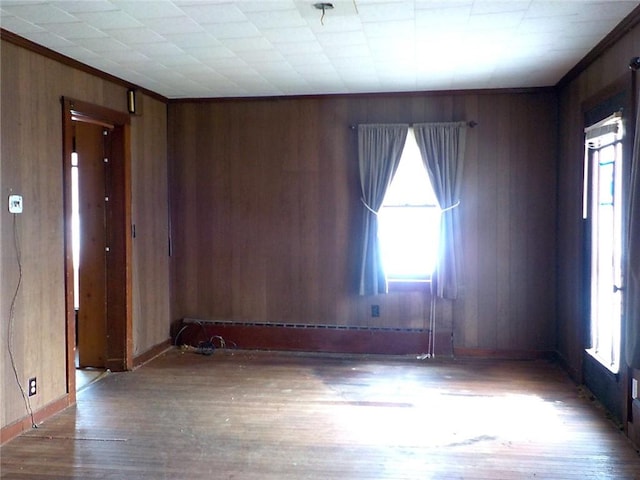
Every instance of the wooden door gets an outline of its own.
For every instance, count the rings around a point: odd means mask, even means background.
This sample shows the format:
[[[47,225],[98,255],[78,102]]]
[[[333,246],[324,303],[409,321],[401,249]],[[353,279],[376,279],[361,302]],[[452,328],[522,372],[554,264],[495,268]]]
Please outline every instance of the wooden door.
[[[78,319],[77,342],[79,366],[105,368],[107,329],[107,270],[106,213],[105,204],[108,200],[105,193],[106,173],[108,155],[106,151],[108,130],[102,126],[83,122],[75,122],[75,150],[77,154],[78,178],[79,246],[80,258],[78,272],[79,278]]]

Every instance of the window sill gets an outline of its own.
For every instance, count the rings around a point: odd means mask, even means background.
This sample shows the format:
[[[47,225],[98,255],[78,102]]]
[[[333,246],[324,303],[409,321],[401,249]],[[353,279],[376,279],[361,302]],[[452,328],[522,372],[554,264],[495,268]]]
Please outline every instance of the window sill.
[[[431,280],[388,280],[388,289],[390,293],[399,292],[430,291],[431,285]]]
[[[620,370],[619,367],[615,369],[609,365],[607,365],[607,361],[597,354],[594,348],[591,348],[584,351],[591,356],[602,368],[607,370],[610,374],[617,378]]]

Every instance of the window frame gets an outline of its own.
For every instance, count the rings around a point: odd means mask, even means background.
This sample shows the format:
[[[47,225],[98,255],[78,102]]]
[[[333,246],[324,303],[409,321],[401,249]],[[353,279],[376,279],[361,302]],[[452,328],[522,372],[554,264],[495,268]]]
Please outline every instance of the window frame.
[[[594,251],[594,241],[600,241],[594,238],[594,228],[600,228],[595,225],[600,220],[599,199],[596,195],[602,188],[599,166],[607,164],[613,164],[612,207],[619,202],[618,208],[613,213],[616,217],[624,215],[623,191],[625,187],[622,173],[625,167],[626,136],[624,132],[624,122],[620,115],[614,114],[586,128],[585,133],[589,130],[602,129],[615,124],[617,128],[614,139],[605,139],[613,132],[607,132],[585,138],[583,218],[587,221],[588,229],[587,268],[588,272],[586,288],[589,293],[587,303],[588,335],[588,347],[584,350],[603,367],[614,375],[619,375],[621,367],[622,341],[621,335],[623,299],[619,296],[618,317],[618,324],[612,329],[610,325],[606,325],[608,332],[616,331],[603,344],[600,332],[601,322],[599,313],[594,313],[594,297],[598,297],[600,293],[594,281],[594,270],[598,271],[600,253]],[[623,230],[616,232],[619,237],[618,256],[619,266],[611,265],[615,269],[612,273],[614,285],[622,283],[622,278],[616,279],[616,273],[622,276],[623,259],[620,255],[624,248],[624,235],[622,224],[618,222],[618,227]],[[600,158],[602,151],[609,148],[614,149],[613,161],[603,163]],[[607,354],[603,351],[607,348],[616,349]],[[612,248],[616,251],[615,244]]]
[[[434,276],[437,268],[439,246],[440,222],[438,222],[435,234],[435,247],[433,268],[429,274],[425,276],[402,276],[389,274],[385,267],[385,273],[389,292],[418,291],[425,291],[430,290],[433,276]],[[434,209],[436,214],[440,214],[440,208],[427,170],[422,160],[413,128],[409,127],[407,138],[398,166],[399,170],[404,160],[406,163],[405,154],[410,135],[418,153],[420,163],[424,169],[424,173],[431,188],[431,192],[432,201],[428,201],[424,203],[407,203],[403,204],[394,202],[385,205],[386,197],[380,210],[381,215],[384,208],[397,208],[401,209],[414,208],[427,208]],[[384,265],[383,248],[380,252],[382,261]],[[384,243],[379,234],[380,246]],[[395,175],[390,184],[392,184],[396,178]],[[380,226],[381,222],[379,222],[378,227],[380,235]]]

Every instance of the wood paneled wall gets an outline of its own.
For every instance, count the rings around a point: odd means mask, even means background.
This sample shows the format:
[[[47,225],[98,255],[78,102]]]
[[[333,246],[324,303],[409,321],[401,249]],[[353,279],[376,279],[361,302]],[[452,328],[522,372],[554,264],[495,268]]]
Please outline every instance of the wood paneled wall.
[[[583,104],[607,89],[622,77],[626,76],[630,79],[629,61],[640,53],[640,27],[635,27],[594,62],[588,68],[559,91],[559,115],[560,121],[559,140],[558,202],[558,349],[569,369],[576,378],[581,378],[586,322],[584,315],[584,304],[587,298],[582,286],[585,265],[583,255],[584,244],[582,218],[583,160],[584,156],[583,135],[584,122],[583,113]]]
[[[139,95],[137,101],[143,116],[133,116],[131,120],[133,133],[131,145],[132,153],[132,215],[133,255],[133,323],[134,357],[143,354],[150,348],[167,340],[169,332],[169,218],[167,172],[167,143],[166,139],[167,119],[167,108],[165,103],[144,95]]]
[[[1,65],[0,188],[2,203],[0,210],[0,244],[2,281],[0,287],[0,426],[5,427],[25,417],[26,410],[15,379],[8,352],[8,345],[11,339],[18,376],[24,384],[29,377],[36,376],[38,380],[38,394],[31,398],[31,407],[37,412],[66,396],[64,250],[61,96],[66,96],[126,112],[126,87],[74,68],[6,41],[1,40]],[[142,287],[134,295],[136,310],[134,318],[134,352],[144,352],[168,337],[168,264],[156,250],[155,240],[149,241],[151,234],[160,236],[166,229],[166,177],[164,173],[166,153],[166,109],[162,102],[145,100],[146,112],[132,125],[134,182],[134,207],[138,224],[144,225],[139,242],[134,242],[135,271],[134,282]],[[11,192],[24,196],[24,213],[15,217],[20,250],[23,276],[15,304],[15,319],[12,338],[8,338],[9,309],[19,278],[14,241],[13,215],[8,213],[6,199]],[[166,242],[158,241],[163,243],[162,254],[166,254]]]
[[[428,328],[429,293],[425,292],[397,292],[385,296],[359,297],[356,292],[358,247],[362,210],[359,189],[356,133],[348,127],[359,123],[476,120],[479,126],[469,129],[461,213],[463,221],[464,283],[460,300],[439,305],[438,331],[453,332],[456,347],[469,350],[552,351],[555,346],[555,289],[556,99],[553,92],[542,90],[533,92],[340,96],[278,99],[226,100],[203,102],[175,101],[169,105],[169,161],[172,221],[172,317],[256,322],[416,328]],[[371,304],[380,304],[380,318],[371,318]]]

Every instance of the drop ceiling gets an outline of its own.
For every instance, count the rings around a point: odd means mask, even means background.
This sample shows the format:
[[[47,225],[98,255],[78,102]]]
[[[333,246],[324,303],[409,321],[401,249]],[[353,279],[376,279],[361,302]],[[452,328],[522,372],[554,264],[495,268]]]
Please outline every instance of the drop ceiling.
[[[268,96],[529,87],[553,86],[637,6],[640,2],[617,0],[596,1],[592,0],[333,0],[333,9],[318,10],[314,1],[284,0],[235,1],[209,0],[98,0],[52,1],[0,0],[0,27],[68,57],[169,98]]]

